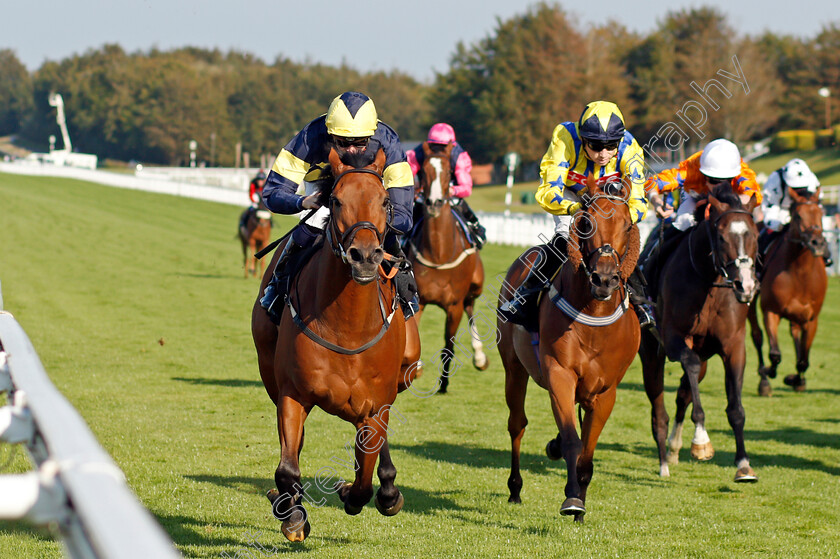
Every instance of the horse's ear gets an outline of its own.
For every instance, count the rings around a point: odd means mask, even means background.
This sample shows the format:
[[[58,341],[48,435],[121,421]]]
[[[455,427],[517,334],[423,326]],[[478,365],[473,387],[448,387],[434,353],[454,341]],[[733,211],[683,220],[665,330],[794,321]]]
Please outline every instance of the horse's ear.
[[[373,163],[373,167],[381,176],[384,172],[386,161],[386,157],[384,149],[380,148],[377,153]]]
[[[451,143],[448,143],[444,151],[444,153],[447,159],[449,158],[454,148],[454,143],[449,142]]]
[[[422,150],[426,157],[428,157],[431,153],[431,149],[427,140],[422,143]]]
[[[334,177],[338,177],[342,172],[348,168],[348,166],[342,162],[340,157],[334,147],[331,147],[328,159],[332,169],[332,173]]]
[[[745,209],[750,212],[752,213],[757,206],[758,206],[758,202],[756,193],[753,193],[750,198],[747,204]]]
[[[597,181],[594,176],[594,172],[586,178],[587,191],[589,192],[590,196],[594,196],[598,194],[600,190],[597,185]]]
[[[801,203],[805,200],[802,196],[797,193],[796,189],[792,188],[793,187],[788,187],[787,189],[787,193],[790,198],[796,203]]]
[[[713,210],[717,214],[721,214],[725,211],[724,204],[714,197],[711,194],[708,198],[708,204],[706,216],[708,219],[709,215],[709,210]]]

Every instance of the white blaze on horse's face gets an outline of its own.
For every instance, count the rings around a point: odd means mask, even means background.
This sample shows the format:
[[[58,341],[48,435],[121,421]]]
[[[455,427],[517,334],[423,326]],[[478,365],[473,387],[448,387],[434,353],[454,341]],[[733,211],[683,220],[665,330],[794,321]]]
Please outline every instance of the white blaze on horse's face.
[[[435,169],[436,175],[434,180],[430,186],[430,192],[428,198],[429,202],[435,202],[443,199],[443,189],[441,180],[442,170],[442,164],[440,158],[434,157],[429,160],[431,166]]]
[[[729,233],[737,239],[737,257],[735,261],[738,271],[738,277],[745,293],[751,294],[756,287],[754,277],[754,263],[752,258],[746,255],[745,242],[746,235],[749,231],[749,227],[745,221],[733,221],[729,226]]]

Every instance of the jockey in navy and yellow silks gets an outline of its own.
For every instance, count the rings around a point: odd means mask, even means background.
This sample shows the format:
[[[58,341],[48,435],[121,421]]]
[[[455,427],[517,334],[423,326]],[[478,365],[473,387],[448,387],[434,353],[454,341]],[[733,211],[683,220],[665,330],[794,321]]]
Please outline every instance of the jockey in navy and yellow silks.
[[[320,205],[319,181],[333,179],[328,161],[330,150],[334,149],[343,160],[345,156],[373,160],[381,147],[386,157],[383,181],[393,208],[392,228],[399,234],[407,233],[412,227],[412,209],[414,193],[413,175],[397,133],[389,126],[379,121],[373,101],[363,94],[356,92],[345,92],[334,99],[327,112],[309,123],[288,142],[278,155],[268,175],[262,194],[266,207],[274,213],[293,214],[309,209],[317,211],[295,228],[275,268],[275,273],[260,302],[274,322],[278,322],[282,310],[284,290],[290,269],[290,261],[301,249],[313,245],[329,214],[328,208]],[[416,310],[407,306],[417,290],[410,270],[400,269],[395,279],[406,319]],[[399,242],[390,231],[385,238],[385,249],[399,257]],[[298,189],[303,182],[306,189],[304,194],[298,194]]]
[[[596,101],[587,106],[578,122],[563,122],[555,128],[550,145],[540,164],[541,183],[535,197],[541,207],[551,214],[559,216],[571,215],[580,207],[578,196],[586,192],[586,179],[594,174],[599,184],[614,180],[629,177],[632,183],[629,204],[633,223],[641,220],[646,216],[647,202],[644,191],[644,156],[641,148],[632,135],[625,130],[623,116],[615,104],[604,101]],[[617,142],[617,148],[605,164],[600,165],[590,157],[591,151],[584,145],[586,141],[601,143],[595,147],[611,142]]]
[[[389,193],[395,211],[393,226],[403,234],[411,228],[411,208],[413,201],[413,175],[396,132],[389,126],[378,120],[372,101],[363,94],[348,91],[334,100],[330,112],[315,119],[305,126],[280,152],[267,178],[263,191],[263,198],[268,209],[276,213],[293,214],[305,209],[304,202],[305,196],[296,194],[302,181],[314,183],[322,179],[331,177],[328,161],[329,151],[333,144],[329,136],[335,136],[353,141],[357,139],[366,139],[366,151],[375,154],[381,146],[386,156],[386,165],[383,175],[384,186]]]
[[[587,105],[577,122],[562,122],[555,128],[550,144],[540,164],[541,181],[536,194],[536,200],[544,210],[555,216],[555,235],[541,251],[542,256],[531,269],[528,276],[511,299],[498,309],[502,318],[532,329],[536,326],[533,320],[538,293],[546,286],[546,280],[554,276],[568,256],[567,242],[573,214],[580,208],[587,191],[587,178],[594,177],[598,184],[629,179],[631,185],[628,203],[632,223],[640,221],[646,216],[647,204],[644,188],[644,156],[641,148],[633,136],[626,131],[623,115],[615,104],[607,101],[595,101]],[[631,299],[643,327],[653,324],[652,311],[642,296],[644,292],[636,285],[630,284]]]

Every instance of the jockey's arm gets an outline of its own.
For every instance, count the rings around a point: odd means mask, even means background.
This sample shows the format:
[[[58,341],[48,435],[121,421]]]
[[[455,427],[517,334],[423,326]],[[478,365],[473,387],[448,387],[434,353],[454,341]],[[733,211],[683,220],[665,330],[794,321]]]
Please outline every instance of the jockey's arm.
[[[453,185],[451,189],[451,194],[456,197],[461,198],[465,198],[471,195],[473,184],[473,180],[471,175],[472,163],[470,156],[466,151],[462,151],[458,156],[456,163],[454,172],[457,184]]]
[[[294,214],[304,210],[303,201],[305,197],[297,194],[297,190],[310,166],[284,148],[280,153],[268,175],[262,192],[262,196],[267,208],[274,213],[285,214]]]
[[[570,166],[570,162],[574,154],[574,142],[564,126],[560,123],[555,129],[552,136],[552,140],[540,164],[540,173],[541,181],[535,196],[537,203],[547,212],[554,215],[568,215],[573,213],[579,208],[581,204],[563,198],[565,182]]]
[[[409,232],[413,224],[414,184],[413,176],[410,165],[405,161],[398,161],[387,166],[383,173],[383,183],[390,198],[394,212],[392,226],[398,234],[403,235]]]

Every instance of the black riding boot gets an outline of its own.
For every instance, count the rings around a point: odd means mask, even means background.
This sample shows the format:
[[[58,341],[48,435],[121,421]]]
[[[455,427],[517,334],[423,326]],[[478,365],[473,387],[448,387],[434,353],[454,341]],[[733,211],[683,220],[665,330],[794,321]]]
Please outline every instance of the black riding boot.
[[[627,282],[630,300],[638,317],[641,328],[651,328],[656,327],[654,310],[645,292],[645,281],[640,269],[636,267]]]
[[[549,243],[540,247],[542,258],[538,260],[535,266],[523,282],[517,289],[510,300],[500,306],[498,310],[499,315],[508,321],[524,326],[531,331],[538,329],[537,303],[540,292],[545,288],[567,258],[567,239],[559,234],[555,234]]]
[[[459,199],[459,201],[451,206],[458,212],[467,224],[474,239],[478,249],[481,249],[486,241],[486,230],[479,222],[477,217],[465,199]]]
[[[292,236],[290,236],[276,265],[271,279],[269,283],[266,287],[263,296],[260,300],[260,304],[266,311],[270,318],[275,324],[279,324],[282,314],[282,309],[287,294],[289,275],[291,271],[289,264],[293,257],[301,252],[302,246],[297,244],[294,240]]]
[[[386,251],[394,256],[395,262],[386,261],[382,263],[386,270],[390,270],[389,266],[398,266],[398,271],[394,278],[398,298],[403,311],[404,317],[407,319],[414,315],[419,308],[419,299],[417,295],[417,287],[410,261],[406,257],[401,247],[403,241],[395,235],[390,234],[385,239],[384,247]]]

